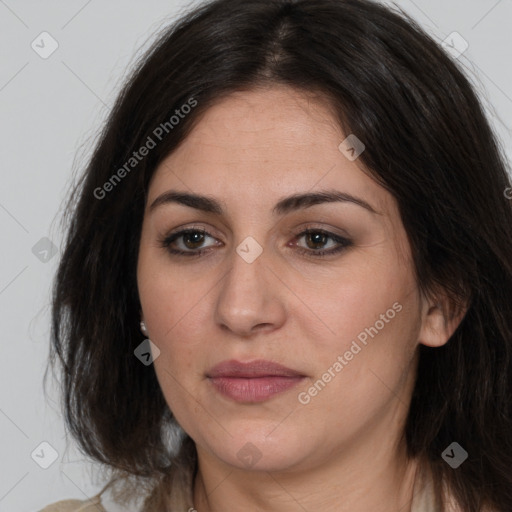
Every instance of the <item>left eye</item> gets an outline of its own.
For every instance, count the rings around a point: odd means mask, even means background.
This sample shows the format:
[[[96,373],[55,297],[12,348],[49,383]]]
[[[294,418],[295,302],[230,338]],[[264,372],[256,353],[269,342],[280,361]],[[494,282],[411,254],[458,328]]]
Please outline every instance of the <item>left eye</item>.
[[[300,248],[300,252],[313,257],[319,257],[332,255],[341,252],[352,245],[352,241],[348,239],[323,230],[315,229],[306,229],[305,231],[296,236],[298,240],[305,237],[307,245],[309,249]],[[323,246],[329,239],[335,242],[334,247],[330,249],[317,250],[319,245]]]
[[[175,255],[198,256],[208,251],[208,248],[202,248],[206,238],[216,239],[203,229],[189,228],[169,235],[160,241],[160,246],[164,248],[171,254]],[[351,245],[351,241],[345,238],[323,230],[313,229],[308,229],[296,236],[295,240],[306,239],[307,248],[299,246],[299,251],[314,256],[320,256],[337,253]],[[327,250],[323,248],[329,239],[334,242],[334,247]],[[178,241],[182,241],[182,246],[179,247]],[[178,248],[172,246],[176,244]]]
[[[341,239],[332,234],[323,231],[317,230],[307,230],[300,234],[297,238],[305,238],[307,244],[309,249],[319,249],[318,245],[325,245],[329,239],[335,242],[340,242]],[[323,249],[325,247],[320,247]],[[310,245],[307,243],[310,242]]]

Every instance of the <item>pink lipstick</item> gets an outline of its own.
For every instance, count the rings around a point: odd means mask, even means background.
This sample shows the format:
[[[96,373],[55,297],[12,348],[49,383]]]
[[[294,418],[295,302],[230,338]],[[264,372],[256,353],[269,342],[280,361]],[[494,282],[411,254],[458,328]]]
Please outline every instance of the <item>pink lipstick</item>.
[[[263,360],[257,360],[245,363],[230,359],[215,366],[206,374],[209,380],[217,391],[223,395],[235,401],[253,403],[266,401],[275,395],[285,391],[295,386],[306,377],[301,373],[276,363]]]

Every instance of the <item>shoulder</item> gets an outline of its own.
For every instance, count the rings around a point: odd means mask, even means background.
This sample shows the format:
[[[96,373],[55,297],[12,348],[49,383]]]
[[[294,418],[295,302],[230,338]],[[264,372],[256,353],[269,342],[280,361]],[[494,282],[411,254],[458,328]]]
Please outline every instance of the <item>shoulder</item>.
[[[94,497],[94,498],[86,500],[75,500],[77,499],[64,500],[51,504],[47,506],[39,512],[106,512],[105,508],[103,507],[99,498]]]

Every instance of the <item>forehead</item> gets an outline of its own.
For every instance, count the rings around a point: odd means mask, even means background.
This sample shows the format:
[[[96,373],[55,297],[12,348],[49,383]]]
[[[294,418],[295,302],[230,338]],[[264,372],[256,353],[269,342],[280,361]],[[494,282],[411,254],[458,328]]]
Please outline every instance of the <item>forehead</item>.
[[[277,86],[272,88],[260,88],[248,91],[236,92],[225,98],[207,110],[204,116],[192,134],[193,138],[212,141],[231,148],[235,139],[239,146],[257,146],[261,151],[267,146],[271,146],[293,144],[294,148],[309,148],[312,143],[321,144],[321,139],[325,139],[327,134],[338,139],[342,134],[328,103],[319,96],[283,86]]]
[[[284,86],[233,93],[206,110],[182,144],[164,160],[154,174],[150,186],[150,199],[167,188],[177,188],[192,192],[209,194],[251,202],[258,196],[271,197],[308,191],[318,188],[340,189],[354,194],[365,195],[380,209],[385,209],[386,192],[367,175],[358,161],[351,161],[337,148],[345,137],[327,101],[318,96]]]

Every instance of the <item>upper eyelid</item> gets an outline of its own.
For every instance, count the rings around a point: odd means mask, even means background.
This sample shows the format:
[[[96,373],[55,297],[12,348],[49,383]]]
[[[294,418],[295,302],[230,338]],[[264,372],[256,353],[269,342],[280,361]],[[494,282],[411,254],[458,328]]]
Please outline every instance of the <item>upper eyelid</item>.
[[[288,235],[294,234],[295,236],[302,235],[309,231],[320,232],[330,235],[334,237],[344,238],[348,238],[349,236],[347,233],[343,234],[334,232],[329,228],[315,226],[308,224],[304,227],[301,227],[296,234],[294,230],[286,230]],[[217,238],[208,228],[196,226],[186,226],[188,227],[178,228],[168,233],[164,238],[169,238],[173,236],[179,235],[186,234],[190,232],[201,232],[210,237]]]
[[[322,231],[333,236],[343,238],[349,238],[352,236],[345,230],[340,228],[328,227],[323,227],[316,225],[323,222],[321,221],[315,222],[302,222],[298,231],[294,228],[290,229],[286,229],[286,234],[296,234],[294,235],[303,234],[306,230],[315,231]],[[219,230],[211,226],[205,227],[202,225],[194,225],[192,222],[192,225],[187,225],[181,226],[170,231],[164,236],[167,238],[184,232],[195,231],[203,232],[209,236],[217,238],[213,233]]]

